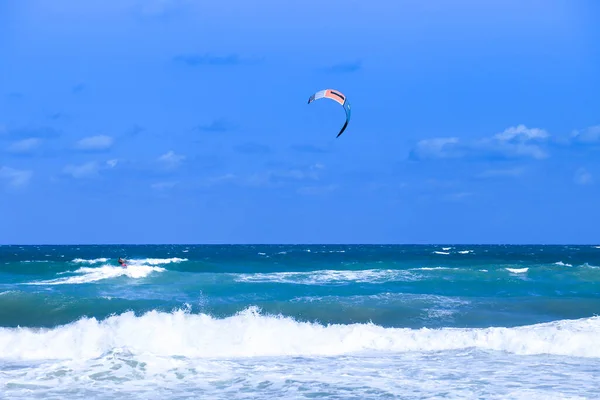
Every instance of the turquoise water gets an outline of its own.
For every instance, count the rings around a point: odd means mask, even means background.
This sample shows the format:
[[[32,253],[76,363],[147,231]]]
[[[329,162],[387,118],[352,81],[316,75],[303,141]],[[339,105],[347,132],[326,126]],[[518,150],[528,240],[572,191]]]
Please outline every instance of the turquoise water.
[[[369,246],[365,245],[289,246],[147,246],[0,246],[0,391],[10,398],[175,398],[190,395],[209,398],[498,398],[596,398],[595,382],[600,378],[600,318],[600,246]],[[117,257],[128,257],[128,268],[119,267]]]

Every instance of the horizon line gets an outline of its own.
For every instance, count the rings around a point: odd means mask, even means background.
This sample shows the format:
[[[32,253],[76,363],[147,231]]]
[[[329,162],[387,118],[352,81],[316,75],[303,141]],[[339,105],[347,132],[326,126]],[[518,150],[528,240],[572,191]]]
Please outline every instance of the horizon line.
[[[0,243],[0,246],[98,246],[600,246],[600,242],[588,243],[505,243],[498,242],[496,243],[471,243],[467,242],[461,243],[446,243],[442,242],[422,243],[371,243],[367,242],[361,243],[335,243],[331,242],[317,243],[240,243],[170,243],[166,242],[162,243],[157,242],[155,243],[32,243],[28,244],[18,243]]]

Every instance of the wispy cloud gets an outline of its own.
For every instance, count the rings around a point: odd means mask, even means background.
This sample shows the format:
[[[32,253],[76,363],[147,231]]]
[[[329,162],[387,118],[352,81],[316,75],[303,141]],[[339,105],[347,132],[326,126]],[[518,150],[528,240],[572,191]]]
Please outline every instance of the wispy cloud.
[[[40,146],[42,140],[38,138],[27,138],[29,139],[24,139],[13,143],[9,146],[7,150],[11,153],[20,154],[26,154],[31,152]]]
[[[51,114],[47,117],[51,120],[55,121],[68,118],[66,117],[68,116],[64,113],[58,112]]]
[[[240,153],[245,154],[267,154],[271,152],[271,150],[269,146],[257,143],[252,142],[248,142],[243,144],[237,145],[234,146],[234,150]]]
[[[350,73],[359,71],[362,67],[361,61],[357,60],[358,61],[340,63],[329,66],[324,68],[324,71],[332,73]]]
[[[471,197],[475,194],[471,192],[453,192],[455,193],[450,193],[443,196],[444,200],[450,201],[457,202],[465,200]]]
[[[21,187],[25,186],[30,182],[33,172],[29,170],[20,170],[4,166],[0,168],[0,179],[7,181],[9,186],[14,187]]]
[[[85,85],[82,83],[81,83],[74,85],[72,88],[72,92],[75,93],[80,93],[85,89]]]
[[[95,176],[97,176],[99,171],[99,164],[96,160],[79,165],[75,165],[69,164],[63,168],[63,172],[77,179]]]
[[[110,149],[114,143],[114,139],[112,137],[105,135],[97,135],[95,136],[87,137],[82,139],[77,142],[75,147],[79,150],[88,151],[104,151]]]
[[[145,129],[145,128],[139,125],[135,124],[134,125],[134,126],[126,132],[126,136],[136,137],[137,136],[146,130]]]
[[[549,157],[542,145],[550,136],[545,130],[537,128],[528,128],[524,125],[517,126],[508,128],[502,132],[489,137],[470,141],[463,141],[456,137],[436,138],[419,141],[409,154],[409,158],[413,160],[460,158],[468,157],[473,158],[531,158],[539,160]]]
[[[279,186],[295,182],[310,181],[317,181],[320,179],[321,171],[325,168],[322,164],[318,163],[305,167],[295,167],[283,169],[269,170],[253,174],[244,181],[244,184],[251,186]]]
[[[338,189],[339,186],[335,184],[331,184],[327,185],[322,185],[304,186],[297,189],[297,193],[303,195],[321,195],[325,194],[330,193]]]
[[[103,163],[96,161],[91,161],[83,164],[77,165],[70,164],[65,166],[63,169],[63,173],[71,176],[76,179],[89,178],[98,177],[100,172],[100,171],[114,168],[117,164],[119,160],[113,159],[115,160],[109,160]]]
[[[196,129],[200,131],[211,132],[224,132],[229,131],[235,129],[235,126],[223,118],[219,118],[214,120],[208,124],[205,124],[197,126]]]
[[[489,169],[484,171],[477,174],[476,177],[481,178],[507,177],[515,177],[519,176],[523,174],[525,170],[523,167],[513,167],[515,168],[497,169]]]
[[[600,124],[595,126],[589,127],[581,131],[577,130],[573,131],[570,137],[571,141],[576,143],[589,144],[596,143],[600,144]]]
[[[152,190],[163,191],[168,190],[173,188],[179,183],[174,181],[173,181],[170,181],[166,182],[158,182],[151,185]]]
[[[7,95],[7,97],[11,100],[16,100],[20,99],[24,97],[22,93],[16,92],[12,92]]]
[[[207,178],[203,180],[202,184],[205,186],[211,186],[228,183],[240,183],[240,178],[236,175],[232,173],[228,173],[220,175],[219,175]]]
[[[310,153],[328,153],[330,150],[324,147],[317,146],[309,144],[299,144],[297,145],[293,145],[292,144],[291,149],[297,152]]]
[[[244,58],[237,54],[219,55],[210,54],[206,53],[207,54],[184,54],[175,56],[173,61],[183,63],[189,66],[231,66],[256,63],[260,61],[260,59],[252,58]]]
[[[53,128],[49,127],[27,127],[23,128],[5,128],[3,136],[9,139],[29,139],[33,138],[44,139],[54,139],[60,137],[60,133]]]
[[[588,185],[593,183],[593,178],[591,173],[584,168],[579,168],[575,173],[574,178],[574,182],[579,185]]]
[[[173,151],[169,151],[162,155],[157,160],[164,165],[168,169],[173,169],[178,168],[181,164],[186,158],[184,155],[178,155]]]
[[[417,160],[431,159],[454,158],[462,157],[465,153],[460,148],[459,143],[459,139],[455,137],[449,137],[447,138],[438,138],[426,139],[419,141],[410,153],[410,158]]]

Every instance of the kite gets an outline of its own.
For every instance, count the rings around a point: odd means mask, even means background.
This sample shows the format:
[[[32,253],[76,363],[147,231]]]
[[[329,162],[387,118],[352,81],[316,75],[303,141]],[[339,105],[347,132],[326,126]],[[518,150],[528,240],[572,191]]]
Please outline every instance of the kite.
[[[346,120],[343,126],[338,134],[336,138],[340,136],[344,131],[349,123],[351,112],[350,105],[345,96],[341,92],[331,89],[326,89],[317,92],[310,96],[308,103],[309,104],[316,100],[323,98],[327,98],[335,101],[342,105],[345,111],[346,115]]]

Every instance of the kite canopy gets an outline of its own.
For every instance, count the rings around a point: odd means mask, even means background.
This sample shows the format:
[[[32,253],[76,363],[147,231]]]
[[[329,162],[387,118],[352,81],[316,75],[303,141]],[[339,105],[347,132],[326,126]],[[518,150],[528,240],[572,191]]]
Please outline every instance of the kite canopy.
[[[326,89],[317,92],[310,96],[308,103],[309,104],[316,100],[323,98],[327,98],[335,101],[342,105],[345,111],[346,115],[346,120],[343,126],[340,131],[336,137],[339,137],[343,133],[347,126],[349,122],[351,114],[350,107],[346,97],[340,92],[336,90],[330,89]]]

